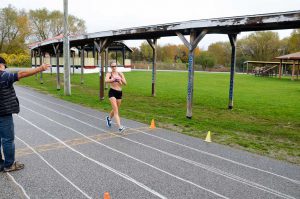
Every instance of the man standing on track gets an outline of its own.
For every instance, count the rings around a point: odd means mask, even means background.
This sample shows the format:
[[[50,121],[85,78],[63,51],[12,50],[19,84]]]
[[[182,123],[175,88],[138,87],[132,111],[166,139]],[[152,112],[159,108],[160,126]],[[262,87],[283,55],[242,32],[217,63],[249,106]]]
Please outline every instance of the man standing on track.
[[[15,73],[6,72],[5,69],[7,68],[5,60],[0,56],[0,150],[2,145],[4,159],[3,161],[1,150],[0,151],[0,171],[9,172],[19,170],[24,168],[24,164],[15,161],[15,155],[14,132],[14,126],[12,114],[17,113],[20,111],[18,98],[16,96],[15,89],[14,91],[13,83],[25,77],[31,76],[37,73],[47,70],[50,65],[44,64],[39,67],[20,71]]]

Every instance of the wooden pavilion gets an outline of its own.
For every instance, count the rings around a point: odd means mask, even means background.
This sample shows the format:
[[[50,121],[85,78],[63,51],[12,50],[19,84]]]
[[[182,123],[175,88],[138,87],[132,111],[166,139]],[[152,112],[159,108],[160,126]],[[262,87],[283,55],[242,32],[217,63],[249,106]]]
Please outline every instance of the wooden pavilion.
[[[80,47],[80,51],[85,45],[92,45],[96,50],[98,54],[98,67],[100,68],[99,77],[100,88],[99,95],[100,100],[104,99],[104,68],[105,53],[107,48],[112,42],[126,40],[147,40],[153,52],[152,63],[152,96],[156,96],[156,74],[157,40],[162,37],[177,36],[189,50],[188,61],[187,106],[186,118],[192,119],[192,105],[194,89],[194,53],[197,46],[204,36],[210,34],[227,34],[231,45],[231,62],[229,86],[229,99],[228,108],[233,109],[234,81],[236,62],[236,48],[237,34],[242,32],[253,31],[278,30],[283,29],[295,29],[300,28],[300,10],[292,11],[242,16],[240,16],[206,19],[170,23],[113,30],[84,34],[70,37],[69,41],[70,47]],[[45,41],[31,47],[31,51],[42,52],[39,54],[47,53],[47,49],[54,49],[55,53],[63,44],[61,39],[55,39],[57,40]],[[189,34],[189,40],[185,37]]]
[[[295,70],[297,70],[297,81],[299,76],[299,70],[300,72],[299,68],[300,64],[299,65],[300,59],[300,52],[296,52],[296,53],[289,54],[277,57],[274,58],[281,60],[280,61],[280,63],[278,71],[279,77],[279,79],[281,79],[282,73],[282,62],[285,61],[293,61],[292,70],[291,80],[294,80],[295,76]],[[297,64],[297,69],[296,67]],[[297,62],[298,60],[298,64]]]

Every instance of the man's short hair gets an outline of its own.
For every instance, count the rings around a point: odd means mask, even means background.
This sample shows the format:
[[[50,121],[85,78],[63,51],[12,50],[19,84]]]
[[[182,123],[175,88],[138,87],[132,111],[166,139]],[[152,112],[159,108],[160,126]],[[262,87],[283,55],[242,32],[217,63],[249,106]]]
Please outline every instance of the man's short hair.
[[[4,58],[0,57],[0,64],[4,64],[6,69],[7,66],[6,65],[6,62]]]

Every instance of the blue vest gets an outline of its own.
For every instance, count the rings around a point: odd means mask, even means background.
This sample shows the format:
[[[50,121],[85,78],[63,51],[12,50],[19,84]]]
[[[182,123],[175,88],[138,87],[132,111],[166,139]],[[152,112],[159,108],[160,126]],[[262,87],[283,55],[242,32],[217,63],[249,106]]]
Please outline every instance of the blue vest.
[[[14,89],[13,85],[7,88],[1,88],[0,86],[0,116],[2,116],[20,112],[19,102]]]

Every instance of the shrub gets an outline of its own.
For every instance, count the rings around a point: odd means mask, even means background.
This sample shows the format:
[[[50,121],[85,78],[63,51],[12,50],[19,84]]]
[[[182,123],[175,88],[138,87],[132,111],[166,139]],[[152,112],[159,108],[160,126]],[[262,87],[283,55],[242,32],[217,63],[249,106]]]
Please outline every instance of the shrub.
[[[0,56],[4,58],[6,61],[8,66],[19,67],[31,67],[31,59],[29,54],[23,54],[25,53],[19,54],[12,54],[0,53]]]

